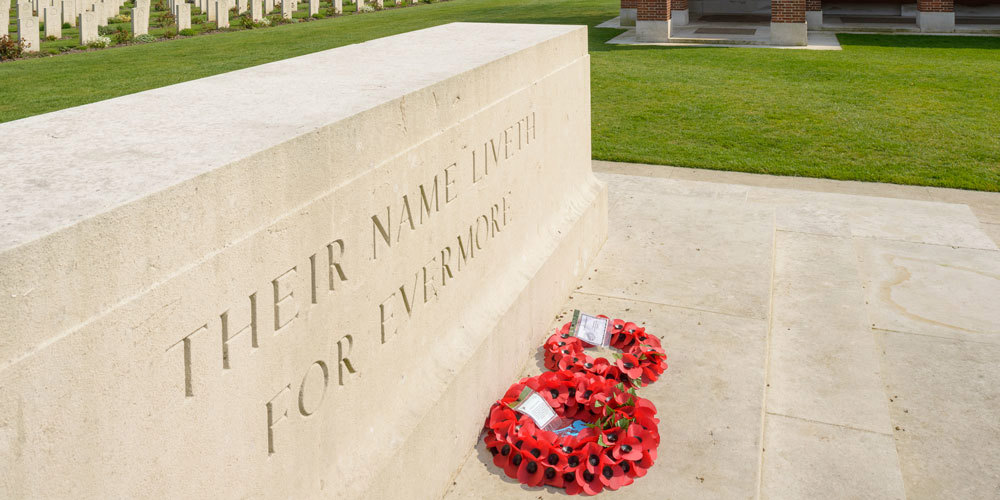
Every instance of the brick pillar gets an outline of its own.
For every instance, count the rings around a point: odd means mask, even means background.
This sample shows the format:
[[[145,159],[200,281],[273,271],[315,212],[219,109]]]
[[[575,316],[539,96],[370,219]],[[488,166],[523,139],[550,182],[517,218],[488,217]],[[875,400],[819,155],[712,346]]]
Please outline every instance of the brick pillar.
[[[637,0],[621,0],[620,7],[620,26],[635,26],[637,13]]]
[[[688,24],[689,20],[688,0],[671,0],[670,5],[670,22],[671,26],[680,26]]]
[[[636,28],[637,40],[641,42],[665,42],[669,41],[669,28],[671,0],[636,0],[637,7]]]
[[[805,9],[806,0],[771,0],[771,7],[770,40],[773,45],[807,45],[807,39]]]
[[[823,23],[822,0],[806,0],[806,18],[807,28],[810,30],[819,29]]]
[[[917,23],[922,32],[953,32],[955,27],[954,0],[917,0]]]

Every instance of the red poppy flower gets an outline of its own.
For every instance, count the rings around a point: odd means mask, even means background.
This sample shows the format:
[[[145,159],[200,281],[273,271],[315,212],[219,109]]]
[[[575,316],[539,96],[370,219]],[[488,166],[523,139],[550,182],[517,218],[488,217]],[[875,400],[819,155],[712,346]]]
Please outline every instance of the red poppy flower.
[[[582,469],[576,473],[576,481],[582,492],[588,495],[595,495],[603,491],[604,485],[601,481],[601,475]]]
[[[618,441],[612,446],[612,456],[620,460],[638,460],[642,458],[642,452],[643,448],[642,444],[637,437],[631,436],[627,433],[622,433],[619,437]]]
[[[637,379],[641,377],[643,373],[643,370],[640,362],[637,357],[636,357],[631,354],[624,354],[621,358],[616,361],[615,366],[631,380]]]

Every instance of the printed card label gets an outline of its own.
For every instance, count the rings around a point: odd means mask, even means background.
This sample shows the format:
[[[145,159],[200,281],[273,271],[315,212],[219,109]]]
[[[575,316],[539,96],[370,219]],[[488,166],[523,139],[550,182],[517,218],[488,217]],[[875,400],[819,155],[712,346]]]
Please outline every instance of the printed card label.
[[[525,391],[529,391],[530,395],[523,399],[514,409],[519,412],[528,416],[533,419],[538,428],[543,429],[558,416],[552,408],[541,396],[525,387]]]
[[[610,331],[609,333],[610,320],[606,318],[599,318],[582,313],[578,310],[575,310],[571,327],[571,334],[590,344],[600,346],[606,347],[610,345]]]

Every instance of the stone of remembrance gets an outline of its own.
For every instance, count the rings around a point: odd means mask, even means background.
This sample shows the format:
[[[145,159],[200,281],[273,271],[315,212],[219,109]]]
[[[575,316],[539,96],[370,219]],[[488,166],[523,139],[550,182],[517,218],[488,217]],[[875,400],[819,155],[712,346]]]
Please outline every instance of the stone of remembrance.
[[[0,498],[401,498],[438,497],[476,440],[488,407],[514,380],[542,334],[606,237],[606,188],[591,174],[589,64],[585,27],[457,23],[353,45],[2,124],[0,134],[0,321],[5,335],[0,347]]]

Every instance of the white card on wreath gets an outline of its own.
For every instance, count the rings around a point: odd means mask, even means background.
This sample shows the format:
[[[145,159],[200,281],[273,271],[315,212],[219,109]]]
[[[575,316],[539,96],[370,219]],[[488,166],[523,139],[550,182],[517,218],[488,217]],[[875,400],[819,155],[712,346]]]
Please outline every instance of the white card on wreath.
[[[571,334],[590,344],[598,346],[602,346],[606,347],[610,345],[610,320],[607,318],[599,318],[582,313],[578,310],[575,310],[570,330]]]
[[[525,390],[531,393],[514,407],[515,410],[532,418],[539,429],[543,429],[557,417],[557,415],[550,405],[539,395],[527,387],[522,393],[523,398]]]

